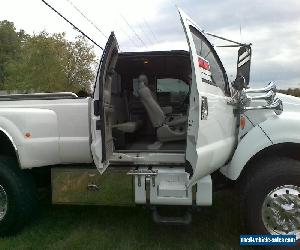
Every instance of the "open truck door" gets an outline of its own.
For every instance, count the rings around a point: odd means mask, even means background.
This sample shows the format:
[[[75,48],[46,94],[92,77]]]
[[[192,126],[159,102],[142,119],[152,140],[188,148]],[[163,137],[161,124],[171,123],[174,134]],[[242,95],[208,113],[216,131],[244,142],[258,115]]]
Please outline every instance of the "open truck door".
[[[118,46],[116,38],[113,32],[112,32],[108,40],[102,55],[96,78],[94,89],[92,105],[91,110],[91,130],[92,138],[91,149],[94,161],[95,164],[100,173],[103,173],[107,167],[109,163],[108,161],[111,157],[113,153],[112,121],[112,113],[113,111],[111,103],[111,87],[114,70],[117,61],[118,55]]]
[[[226,163],[229,159],[235,147],[236,141],[237,118],[234,114],[233,105],[228,105],[230,98],[230,93],[228,79],[224,68],[215,50],[204,34],[191,18],[186,15],[183,11],[179,10],[181,20],[186,36],[189,47],[192,72],[192,79],[188,119],[186,159],[191,165],[193,169],[193,177],[190,181],[190,185],[194,183],[199,179],[211,173]]]

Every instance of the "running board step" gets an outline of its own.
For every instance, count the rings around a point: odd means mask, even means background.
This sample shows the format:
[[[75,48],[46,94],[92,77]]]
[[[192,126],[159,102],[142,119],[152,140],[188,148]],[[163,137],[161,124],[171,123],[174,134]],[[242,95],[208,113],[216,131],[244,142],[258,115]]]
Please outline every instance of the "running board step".
[[[185,172],[185,168],[180,166],[168,167],[169,166],[151,167],[141,166],[137,169],[129,171],[127,174],[133,176],[134,180],[135,204],[145,204],[148,206],[162,206],[166,205],[187,206],[197,205],[200,206],[208,206],[212,204],[212,183],[210,175],[204,177],[197,181],[194,185],[190,185],[190,173]]]
[[[161,216],[159,213],[157,208],[155,207],[154,206],[152,213],[154,222],[158,224],[175,225],[187,225],[191,224],[192,220],[192,216],[191,211],[187,209],[185,214],[184,215],[179,217],[165,216]]]

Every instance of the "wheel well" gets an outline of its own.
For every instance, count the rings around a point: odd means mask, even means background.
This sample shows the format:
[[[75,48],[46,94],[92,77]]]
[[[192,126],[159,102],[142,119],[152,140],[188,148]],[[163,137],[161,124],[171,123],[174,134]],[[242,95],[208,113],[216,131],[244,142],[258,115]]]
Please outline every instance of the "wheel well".
[[[50,185],[51,183],[51,168],[49,167],[45,167],[41,168],[37,168],[22,170],[31,173],[37,187],[46,187]],[[4,132],[0,130],[0,156],[7,156],[14,159],[18,162],[18,156],[12,141],[11,140]]]
[[[249,170],[250,169],[254,169],[252,168],[256,166],[255,162],[261,161],[262,159],[274,157],[286,157],[294,159],[300,161],[300,153],[299,155],[300,149],[300,144],[296,143],[282,143],[278,144],[272,145],[262,150],[252,157],[247,163],[243,169],[238,179],[241,179],[242,176],[246,175]]]
[[[3,155],[11,157],[15,159],[17,159],[17,154],[12,142],[8,136],[2,131],[0,131],[0,155]]]

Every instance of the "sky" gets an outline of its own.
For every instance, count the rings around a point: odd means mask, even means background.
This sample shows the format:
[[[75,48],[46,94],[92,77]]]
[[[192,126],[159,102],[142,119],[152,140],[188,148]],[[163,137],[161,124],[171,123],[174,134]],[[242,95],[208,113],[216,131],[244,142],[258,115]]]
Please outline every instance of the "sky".
[[[188,49],[184,34],[176,7],[182,8],[203,30],[245,43],[252,43],[252,61],[250,87],[261,87],[273,80],[279,88],[300,87],[300,0],[200,0],[106,0],[45,0],[59,11],[99,44],[104,47],[107,39],[111,31],[115,31],[121,51],[139,51]],[[8,20],[14,22],[17,30],[22,29],[31,34],[40,32],[44,30],[50,33],[65,32],[68,39],[74,39],[78,34],[73,28],[39,0],[10,0],[3,3],[0,9],[0,20]],[[236,72],[237,49],[225,48],[217,50],[226,69],[229,79],[233,80]],[[76,8],[95,24],[96,28],[78,12]],[[224,45],[223,41],[211,40],[214,45]],[[102,51],[95,46],[95,52],[99,58]]]

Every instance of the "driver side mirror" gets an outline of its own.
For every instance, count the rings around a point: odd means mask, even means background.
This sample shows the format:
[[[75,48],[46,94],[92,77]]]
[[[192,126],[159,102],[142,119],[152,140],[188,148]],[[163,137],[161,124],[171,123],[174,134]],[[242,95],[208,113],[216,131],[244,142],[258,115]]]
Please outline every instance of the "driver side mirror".
[[[241,91],[243,88],[247,88],[248,84],[249,86],[250,76],[251,54],[251,49],[250,45],[243,45],[238,51],[237,69],[237,73],[236,78],[234,81],[232,85],[235,89]]]

